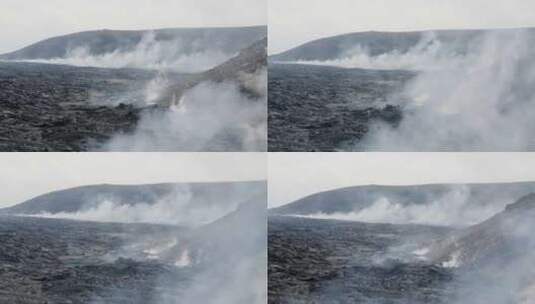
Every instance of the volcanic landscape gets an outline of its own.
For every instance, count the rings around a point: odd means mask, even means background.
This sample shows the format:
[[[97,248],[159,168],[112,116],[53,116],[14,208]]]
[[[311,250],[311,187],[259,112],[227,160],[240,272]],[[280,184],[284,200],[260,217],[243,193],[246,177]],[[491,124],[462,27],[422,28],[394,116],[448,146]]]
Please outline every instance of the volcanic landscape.
[[[266,303],[265,239],[265,182],[245,182],[243,183],[170,184],[128,186],[98,185],[75,188],[49,193],[9,208],[2,209],[0,217],[0,239],[2,246],[0,253],[0,303],[189,303]],[[155,212],[163,201],[172,200],[184,218],[174,218],[174,224],[157,217]],[[113,201],[116,209],[106,209],[108,216],[129,214],[131,217],[102,218],[85,216],[102,208],[102,200]],[[184,200],[183,193],[188,193],[189,200]],[[168,207],[164,212],[174,212]],[[151,217],[141,217],[150,212]],[[186,219],[196,218],[195,223]]]
[[[352,33],[315,40],[281,53],[269,56],[269,123],[268,142],[270,151],[519,151],[533,150],[533,124],[528,120],[524,121],[525,113],[534,113],[533,76],[533,60],[534,30],[529,28],[505,30],[447,30],[412,32],[364,32]]]
[[[269,211],[268,239],[268,281],[269,303],[465,303],[532,303],[535,280],[533,261],[534,238],[532,233],[535,202],[533,183],[514,184],[442,185],[406,186],[401,187],[365,186],[341,189],[315,194],[290,204]],[[445,218],[433,217],[441,207],[446,215],[448,206],[469,213],[474,211],[477,216],[464,218],[455,212],[447,215],[463,218],[447,224]],[[391,208],[382,208],[384,201],[377,201],[378,197],[388,200]]]
[[[261,75],[266,68],[266,27],[245,27],[241,28],[167,29],[148,31],[117,31],[107,30],[77,33],[45,40],[8,54],[0,55],[0,151],[204,151],[265,150],[266,132],[252,135],[250,130],[266,129],[265,111],[255,109],[265,107],[266,92],[256,84],[267,80]],[[189,113],[201,121],[197,124],[183,112],[188,100],[197,98],[188,107],[201,112],[215,112],[214,107],[229,107],[237,102],[248,115],[238,116],[233,124],[221,117],[222,124],[210,127],[215,115],[198,118],[199,114]],[[206,85],[216,91],[219,96],[229,96],[228,100],[220,100],[204,92]],[[227,91],[236,92],[233,97]]]

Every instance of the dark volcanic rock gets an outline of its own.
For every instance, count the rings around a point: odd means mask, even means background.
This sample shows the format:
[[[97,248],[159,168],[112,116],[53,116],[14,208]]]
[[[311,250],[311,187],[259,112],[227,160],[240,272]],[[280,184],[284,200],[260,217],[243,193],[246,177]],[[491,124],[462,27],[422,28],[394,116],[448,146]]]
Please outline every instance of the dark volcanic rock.
[[[269,124],[268,141],[270,151],[332,151],[343,150],[359,141],[368,132],[371,122],[380,121],[396,126],[402,118],[401,108],[396,104],[388,104],[386,99],[402,88],[405,82],[413,77],[414,73],[403,71],[377,71],[357,69],[344,69],[325,66],[270,64],[269,71],[268,100],[269,113],[268,120]]]
[[[117,257],[113,258],[107,255],[125,245],[145,237],[179,234],[180,228],[154,225],[110,224],[31,218],[0,216],[0,241],[2,245],[0,252],[0,303],[7,303],[153,303],[156,296],[162,293],[177,294],[176,290],[166,289],[159,280],[167,279],[186,283],[191,275],[187,269],[179,269],[158,261],[138,260]]]
[[[372,224],[304,219],[289,217],[273,217],[269,217],[268,235],[268,279],[269,303],[447,303],[448,285],[454,275],[447,270],[433,265],[416,262],[409,263],[389,252],[391,248],[405,244],[412,239],[431,239],[444,235],[449,229],[405,225]]]
[[[199,74],[180,74],[167,71],[161,74],[155,71],[134,69],[111,69],[17,62],[0,62],[0,151],[77,151],[100,150],[114,135],[135,133],[138,122],[143,114],[157,116],[167,110],[167,106],[177,100],[187,90],[204,81],[219,82],[225,81],[238,82],[244,93],[255,99],[265,96],[265,92],[258,92],[247,83],[254,76],[248,75],[261,70],[266,66],[266,52],[267,40],[263,39],[245,48],[235,57],[219,66]],[[147,105],[147,88],[152,80],[162,76],[171,84],[167,90],[161,87],[160,97],[151,102],[160,104],[152,106]]]
[[[143,94],[140,88],[155,77],[155,72],[136,70],[85,68],[44,64],[0,62],[0,151],[83,151],[96,148],[116,133],[133,131],[142,110],[134,106],[136,98],[142,98]],[[130,95],[135,87],[139,96],[132,96],[129,101],[133,104],[114,104],[113,98]]]
[[[208,303],[199,299],[223,298],[224,303],[265,303],[265,285],[257,282],[266,279],[266,208],[266,195],[261,195],[239,205],[237,210],[209,224],[189,229],[177,226],[136,224],[101,223],[0,215],[0,303],[141,303],[145,304],[174,303],[198,303]]]

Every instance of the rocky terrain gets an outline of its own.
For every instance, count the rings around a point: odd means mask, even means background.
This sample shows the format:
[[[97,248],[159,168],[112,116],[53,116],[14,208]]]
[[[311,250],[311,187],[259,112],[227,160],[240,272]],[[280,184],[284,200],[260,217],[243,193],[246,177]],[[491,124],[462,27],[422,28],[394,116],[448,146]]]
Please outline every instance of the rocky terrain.
[[[93,150],[118,132],[128,132],[134,129],[143,109],[134,105],[139,102],[145,98],[143,89],[148,82],[156,76],[155,72],[136,70],[120,70],[76,67],[33,63],[0,62],[0,151],[80,151]]]
[[[107,223],[9,215],[0,215],[0,241],[2,245],[0,252],[0,303],[175,303],[183,301],[187,303],[219,303],[258,304],[267,302],[265,293],[266,263],[265,195],[256,193],[250,197],[243,195],[239,204],[213,222],[192,227],[185,227],[178,225]],[[223,192],[216,190],[213,194],[219,197]]]
[[[445,30],[414,32],[364,32],[347,34],[315,40],[281,53],[270,56],[269,102],[269,150],[276,151],[477,151],[531,150],[531,127],[524,123],[518,128],[510,126],[533,107],[529,104],[533,99],[529,94],[533,79],[523,72],[533,70],[529,64],[534,56],[535,28],[494,30]],[[502,67],[515,67],[514,79],[497,87],[494,100],[485,95],[486,88],[500,82],[497,76]],[[471,125],[483,110],[496,114],[485,127]],[[526,134],[523,138],[508,143],[509,134]],[[522,49],[515,62],[510,62],[510,53],[516,53]],[[491,131],[497,128],[505,129],[503,135]],[[465,85],[468,83],[480,84],[482,88]],[[463,104],[466,108],[458,109],[456,103]],[[502,46],[498,52],[492,47],[497,45]],[[465,101],[462,96],[475,95]],[[486,75],[489,83],[481,84]],[[465,73],[475,69],[480,73]],[[521,97],[517,98],[511,91],[517,92]],[[480,62],[481,58],[487,58],[486,62]]]
[[[268,229],[269,249],[269,287],[270,303],[452,303],[456,304],[475,303],[479,304],[532,303],[534,299],[535,274],[533,260],[535,241],[532,232],[535,213],[535,194],[528,194],[517,199],[489,218],[477,224],[463,228],[443,227],[423,225],[391,224],[312,219],[289,216],[270,215]]]
[[[141,246],[138,252],[131,252],[132,256],[118,254],[124,247],[132,244],[139,240],[156,236],[163,237],[180,233],[180,228],[152,225],[140,225],[110,224],[20,217],[0,216],[0,239],[2,246],[0,253],[0,303],[154,303],[160,293],[177,293],[168,286],[162,290],[158,282],[164,278],[181,282],[187,282],[190,276],[189,269],[183,270],[158,260],[151,260]]]
[[[391,94],[397,91],[414,75],[410,72],[400,71],[376,71],[357,69],[344,69],[331,67],[308,65],[269,63],[269,90],[268,143],[270,151],[340,151],[353,144],[365,135],[374,121],[382,121],[394,126],[403,118],[401,110],[398,106],[387,101]]]
[[[417,250],[417,240],[438,238],[447,234],[448,228],[401,225],[375,224],[305,219],[290,217],[269,216],[268,239],[269,303],[443,303],[448,291],[444,286],[452,281],[453,273],[447,269],[417,261],[410,253],[410,249]],[[396,247],[402,248],[397,252]]]
[[[0,61],[0,151],[99,151],[107,148],[106,144],[116,135],[128,135],[134,133],[142,116],[163,116],[171,104],[176,103],[184,92],[205,81],[222,82],[238,82],[247,94],[251,94],[251,87],[246,79],[247,75],[265,67],[266,53],[265,27],[239,29],[199,30],[186,31],[187,39],[202,38],[204,43],[194,44],[200,47],[212,42],[211,48],[229,52],[229,60],[204,72],[187,74],[161,70],[122,68],[99,68],[17,61],[39,58],[53,58],[67,55],[66,49],[74,44],[86,43],[94,53],[118,52],[136,45],[143,33],[120,32],[91,32],[56,38],[38,43],[27,48],[1,57],[5,61]],[[158,40],[182,39],[183,32],[179,30],[178,38],[168,33],[170,29],[155,33]],[[237,41],[226,40],[236,36],[240,37]]]

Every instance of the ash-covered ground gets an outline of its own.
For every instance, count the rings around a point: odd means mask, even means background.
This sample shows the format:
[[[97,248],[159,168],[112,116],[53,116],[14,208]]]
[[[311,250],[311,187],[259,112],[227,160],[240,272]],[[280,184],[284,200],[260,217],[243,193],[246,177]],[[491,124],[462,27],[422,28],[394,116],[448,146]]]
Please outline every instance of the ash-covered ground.
[[[403,116],[400,106],[389,100],[392,94],[400,90],[407,81],[411,79],[413,73],[405,71],[386,71],[355,69],[345,69],[325,66],[269,63],[269,90],[268,143],[270,151],[339,151],[352,146],[368,132],[371,123],[375,121],[383,121],[395,127],[401,120]]]

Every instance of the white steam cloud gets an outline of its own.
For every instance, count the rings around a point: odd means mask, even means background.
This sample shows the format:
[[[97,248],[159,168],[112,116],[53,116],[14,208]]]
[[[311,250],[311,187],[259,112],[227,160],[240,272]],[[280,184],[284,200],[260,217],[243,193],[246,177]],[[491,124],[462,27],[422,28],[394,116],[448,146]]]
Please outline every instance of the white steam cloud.
[[[527,32],[519,30],[512,32],[497,32],[488,34],[476,54],[466,64],[459,67],[454,63],[448,68],[423,72],[407,85],[402,94],[408,102],[402,105],[404,117],[399,126],[393,127],[380,123],[374,126],[362,142],[358,144],[357,150],[420,151],[523,151],[535,149],[535,122],[532,118],[535,114],[535,64],[533,53],[533,45]]]
[[[370,131],[353,149],[361,151],[517,151],[535,150],[535,122],[532,118],[535,114],[535,62],[533,31],[521,29],[491,31],[467,42],[441,41],[432,33],[423,36],[420,42],[405,52],[397,50],[372,56],[365,46],[358,46],[348,51],[339,59],[323,61],[298,61],[293,63],[333,66],[343,68],[360,68],[380,70],[413,70],[419,72],[417,76],[407,84],[401,92],[396,92],[386,102],[402,106],[403,118],[400,124],[394,127],[384,122],[378,122],[371,126]]]
[[[180,39],[167,41],[157,41],[153,32],[149,32],[143,36],[139,43],[131,50],[125,50],[117,49],[112,52],[96,55],[91,53],[89,47],[76,47],[68,50],[66,56],[62,58],[27,60],[24,61],[54,64],[63,64],[84,67],[119,68],[135,68],[161,70],[171,70],[177,72],[182,72],[189,73],[207,70],[222,63],[234,55],[225,53],[217,50],[208,50],[191,53],[184,52],[184,43]]]
[[[284,63],[304,64],[330,66],[342,68],[354,68],[384,70],[432,70],[455,67],[461,68],[469,61],[469,57],[460,54],[451,46],[446,45],[436,38],[434,33],[430,32],[425,34],[421,40],[407,52],[403,52],[396,50],[390,52],[377,55],[371,55],[369,49],[365,46],[357,45],[344,53],[339,59],[335,59],[322,61],[317,60],[285,62]]]
[[[149,111],[143,113],[134,134],[119,134],[110,140],[103,150],[118,151],[266,151],[267,139],[267,96],[266,92],[267,80],[267,73],[265,69],[253,75],[243,75],[241,81],[245,87],[259,93],[260,98],[248,96],[242,92],[239,85],[233,82],[219,83],[204,82],[185,92],[177,104],[172,106],[169,110]],[[147,86],[147,102],[152,102],[158,98],[166,84],[166,79],[156,79]]]
[[[93,206],[74,212],[42,213],[29,216],[51,218],[68,219],[84,221],[129,223],[146,223],[176,225],[183,226],[194,227],[209,223],[221,217],[235,209],[239,202],[214,204],[213,203],[199,204],[192,205],[192,194],[187,189],[177,190],[159,200],[155,203],[141,203],[130,204],[126,202],[104,199],[91,204]]]
[[[326,219],[377,223],[408,224],[418,224],[442,226],[466,226],[476,224],[498,212],[504,207],[499,204],[492,204],[486,205],[474,204],[471,199],[468,187],[458,187],[453,189],[443,196],[433,201],[423,204],[402,204],[394,202],[386,198],[380,198],[369,206],[360,210],[347,213],[320,213],[305,215],[293,215],[295,216],[318,219]]]

